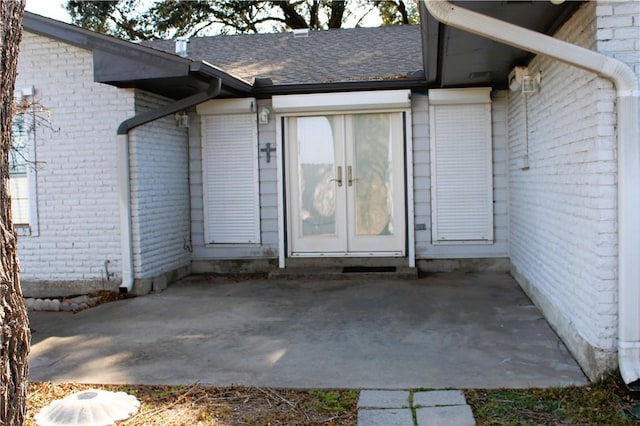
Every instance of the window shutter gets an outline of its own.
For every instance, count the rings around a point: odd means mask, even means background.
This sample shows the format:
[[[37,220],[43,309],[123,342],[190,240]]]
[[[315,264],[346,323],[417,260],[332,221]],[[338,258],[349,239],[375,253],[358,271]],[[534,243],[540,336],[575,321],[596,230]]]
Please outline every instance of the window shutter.
[[[431,154],[432,239],[434,243],[461,242],[493,242],[493,198],[491,124],[491,107],[488,89],[485,96],[480,95],[476,88],[471,97],[456,101],[456,98],[465,94],[458,89],[453,97],[442,96],[446,90],[438,91],[430,106]]]
[[[259,185],[257,147],[257,126],[255,113],[208,115],[202,116],[203,173],[205,240],[207,244],[245,243],[258,244],[260,240]]]

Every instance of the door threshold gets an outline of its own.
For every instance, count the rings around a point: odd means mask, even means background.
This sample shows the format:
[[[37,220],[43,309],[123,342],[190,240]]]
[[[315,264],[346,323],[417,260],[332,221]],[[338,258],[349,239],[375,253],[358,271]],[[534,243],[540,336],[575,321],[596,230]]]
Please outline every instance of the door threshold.
[[[346,266],[342,268],[342,273],[358,273],[381,272],[385,272],[389,273],[392,272],[396,272],[396,266]]]
[[[285,264],[286,269],[293,268],[324,269],[333,269],[340,270],[345,267],[386,267],[393,266],[395,267],[408,266],[408,258],[403,256],[391,256],[359,257],[330,257],[326,256],[318,257],[296,257],[287,257]]]
[[[328,266],[324,267],[291,267],[269,271],[268,279],[295,280],[315,280],[324,281],[347,280],[370,279],[387,279],[412,280],[418,278],[418,269],[405,266]]]

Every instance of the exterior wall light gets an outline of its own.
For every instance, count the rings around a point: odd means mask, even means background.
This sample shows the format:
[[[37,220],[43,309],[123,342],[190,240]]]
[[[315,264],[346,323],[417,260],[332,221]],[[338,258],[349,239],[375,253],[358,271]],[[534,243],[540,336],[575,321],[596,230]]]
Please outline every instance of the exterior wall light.
[[[538,72],[535,76],[531,76],[527,67],[516,67],[509,73],[508,81],[510,90],[515,91],[520,90],[524,94],[528,94],[535,93],[541,82],[541,72]]]
[[[175,115],[176,123],[177,127],[180,128],[189,128],[189,117],[187,113],[188,112],[183,111],[181,112],[180,112]]]
[[[524,94],[528,94],[535,93],[536,89],[535,79],[531,76],[527,75],[522,77],[522,79],[521,92]]]
[[[259,124],[265,125],[269,123],[269,121],[271,113],[270,109],[267,107],[261,107],[258,114]]]

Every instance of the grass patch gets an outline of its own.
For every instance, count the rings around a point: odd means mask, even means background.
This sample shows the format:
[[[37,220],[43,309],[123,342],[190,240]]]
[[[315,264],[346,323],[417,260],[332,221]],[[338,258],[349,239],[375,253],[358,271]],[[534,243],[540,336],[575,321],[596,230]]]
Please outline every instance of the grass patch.
[[[541,425],[565,425],[569,424],[582,425],[605,425],[619,426],[636,425],[637,421],[623,414],[623,410],[640,404],[640,397],[627,391],[619,376],[611,375],[589,386],[540,389],[522,389],[466,390],[465,395],[468,403],[472,408],[474,416],[478,425]]]
[[[350,411],[357,403],[359,392],[354,390],[342,391],[311,390],[307,392],[314,398],[311,402],[314,410],[330,414],[336,414]]]

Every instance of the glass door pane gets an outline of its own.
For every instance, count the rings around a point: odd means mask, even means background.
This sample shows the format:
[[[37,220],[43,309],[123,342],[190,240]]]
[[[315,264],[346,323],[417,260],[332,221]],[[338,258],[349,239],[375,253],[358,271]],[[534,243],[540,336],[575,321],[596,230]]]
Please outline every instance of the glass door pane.
[[[388,235],[393,233],[393,209],[391,197],[393,172],[389,116],[388,114],[362,114],[352,116],[352,137],[355,154],[351,173],[355,200],[355,234],[359,236]]]
[[[298,166],[299,170],[298,189],[299,217],[302,236],[325,235],[336,235],[336,189],[335,178],[337,167],[335,163],[336,151],[333,127],[331,121],[326,117],[305,117],[298,119],[297,133],[298,149]]]
[[[347,177],[348,227],[349,231],[348,248],[349,252],[404,252],[404,144],[402,126],[402,115],[398,113],[383,113],[379,114],[359,114],[348,116],[347,123]]]
[[[339,116],[313,116],[291,119],[289,129],[289,149],[290,173],[289,186],[291,195],[292,255],[303,253],[346,252],[344,173],[344,135],[343,118]]]

